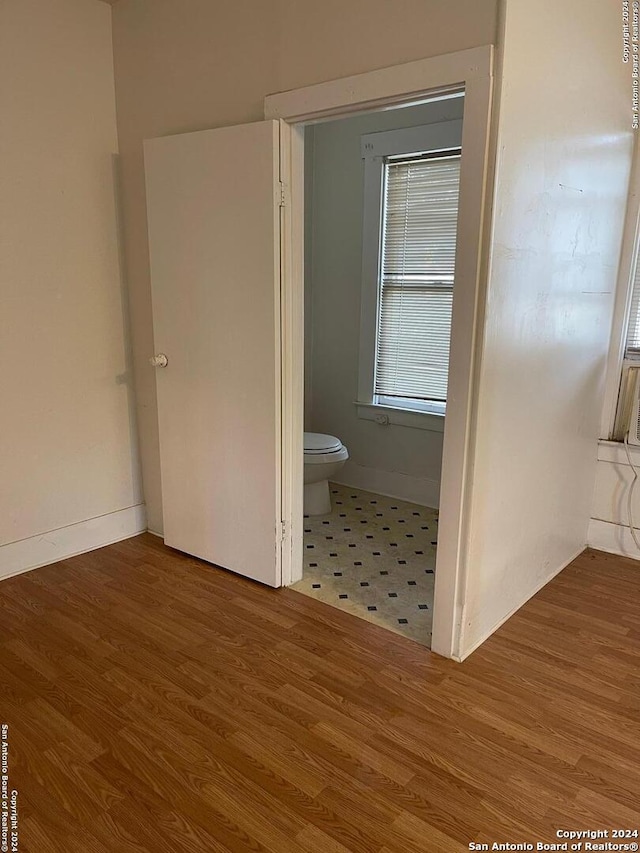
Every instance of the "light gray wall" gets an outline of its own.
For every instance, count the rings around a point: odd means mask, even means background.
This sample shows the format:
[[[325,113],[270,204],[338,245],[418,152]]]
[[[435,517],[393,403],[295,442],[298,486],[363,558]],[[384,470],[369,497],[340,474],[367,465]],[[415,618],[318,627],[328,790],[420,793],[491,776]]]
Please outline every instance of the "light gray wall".
[[[379,488],[401,498],[425,500],[435,505],[440,477],[443,433],[397,425],[381,425],[358,417],[354,402],[357,398],[361,279],[363,200],[363,162],[360,151],[360,141],[363,134],[460,118],[463,110],[462,98],[458,98],[410,108],[381,112],[307,127],[305,144],[307,174],[306,221],[312,223],[311,231],[307,232],[305,302],[307,312],[305,328],[305,422],[309,430],[337,435],[347,446],[351,457],[340,476],[343,482],[356,486],[377,482]]]

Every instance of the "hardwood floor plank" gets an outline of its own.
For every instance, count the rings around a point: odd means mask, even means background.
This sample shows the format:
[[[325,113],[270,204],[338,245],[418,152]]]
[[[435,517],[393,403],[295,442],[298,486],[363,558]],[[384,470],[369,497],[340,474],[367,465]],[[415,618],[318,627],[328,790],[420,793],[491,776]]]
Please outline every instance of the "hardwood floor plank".
[[[46,831],[40,821],[32,815],[21,822],[21,835],[29,839],[29,843],[33,851],[37,850],[41,853],[67,853],[68,848],[67,838],[61,834],[58,838],[54,837],[50,831]]]
[[[300,847],[300,851],[306,851],[306,853],[349,853],[349,849],[333,838],[329,836],[323,831],[312,825],[307,825],[296,837],[296,841]]]
[[[359,742],[327,722],[322,721],[313,726],[313,732],[343,754],[353,759],[357,759],[370,769],[379,773],[399,785],[405,785],[412,779],[415,774],[414,770],[405,764],[388,756],[363,742]]]
[[[268,742],[261,742],[243,730],[230,735],[229,741],[247,755],[285,780],[312,799],[316,798],[324,789],[327,784],[326,774],[305,760],[306,756],[301,750],[290,749],[285,752],[278,752],[271,747]]]

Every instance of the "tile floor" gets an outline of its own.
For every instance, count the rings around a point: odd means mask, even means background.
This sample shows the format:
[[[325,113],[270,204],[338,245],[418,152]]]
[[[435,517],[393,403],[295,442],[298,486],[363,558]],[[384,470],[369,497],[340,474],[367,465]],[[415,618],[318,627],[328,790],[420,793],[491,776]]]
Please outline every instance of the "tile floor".
[[[344,486],[331,484],[332,512],[328,515],[305,518],[303,579],[291,588],[413,639],[430,647],[437,531],[437,510]]]

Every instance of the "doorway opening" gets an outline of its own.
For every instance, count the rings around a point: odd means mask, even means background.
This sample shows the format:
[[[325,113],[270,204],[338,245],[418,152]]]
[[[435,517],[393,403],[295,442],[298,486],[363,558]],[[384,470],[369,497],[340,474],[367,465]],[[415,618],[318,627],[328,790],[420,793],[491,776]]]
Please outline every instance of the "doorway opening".
[[[431,641],[439,500],[454,282],[454,269],[464,96],[460,91],[391,110],[378,110],[305,126],[304,401],[304,511],[302,577],[292,588],[430,646]]]
[[[456,284],[452,309],[446,419],[443,438],[439,501],[441,517],[438,527],[431,651],[459,661],[467,572],[467,528],[471,503],[471,474],[476,440],[473,431],[481,353],[485,279],[489,259],[482,249],[488,238],[490,200],[487,191],[492,179],[490,135],[493,80],[493,47],[488,46],[426,59],[268,96],[265,100],[265,119],[279,119],[281,132],[280,172],[285,203],[282,212],[281,342],[282,346],[282,584],[290,586],[303,579],[304,528],[303,523],[304,344],[305,200],[305,129],[310,126],[378,111],[394,111],[463,93],[464,98],[455,269]]]

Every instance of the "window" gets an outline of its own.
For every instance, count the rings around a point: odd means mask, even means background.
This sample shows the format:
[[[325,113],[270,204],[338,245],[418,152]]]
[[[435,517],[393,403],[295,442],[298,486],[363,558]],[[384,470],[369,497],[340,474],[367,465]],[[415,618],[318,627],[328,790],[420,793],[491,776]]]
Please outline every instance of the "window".
[[[624,357],[631,359],[640,359],[640,264],[636,258],[635,269],[635,273],[633,281],[629,317],[626,335]]]
[[[623,441],[628,430],[640,360],[640,196],[638,192],[638,160],[636,151],[630,182],[630,188],[616,286],[616,294],[610,342],[601,429],[601,440],[619,442]],[[636,447],[631,453],[638,452]]]
[[[428,126],[363,136],[365,167],[365,217],[363,237],[363,278],[358,412],[364,417],[433,428],[433,421],[420,423],[421,414],[437,415],[440,423],[446,407],[458,207],[461,121],[451,121]],[[407,420],[397,412],[412,413]]]
[[[375,382],[375,397],[386,404],[419,408],[425,403],[446,403],[455,257],[460,154],[444,156],[427,156],[408,159],[387,159],[384,166],[384,189]]]
[[[610,353],[610,361],[616,364],[616,379],[619,384],[617,388],[615,415],[610,430],[603,426],[603,435],[615,441],[623,441],[629,429],[637,376],[637,369],[640,365],[640,264],[638,260],[638,241],[635,233],[632,241],[627,222],[623,251],[618,280],[619,296],[625,295],[625,306],[624,325],[618,326],[619,332],[617,353],[615,358]],[[616,318],[614,317],[612,341],[616,339]],[[622,337],[625,345],[620,346]],[[611,363],[608,370],[612,370]]]

